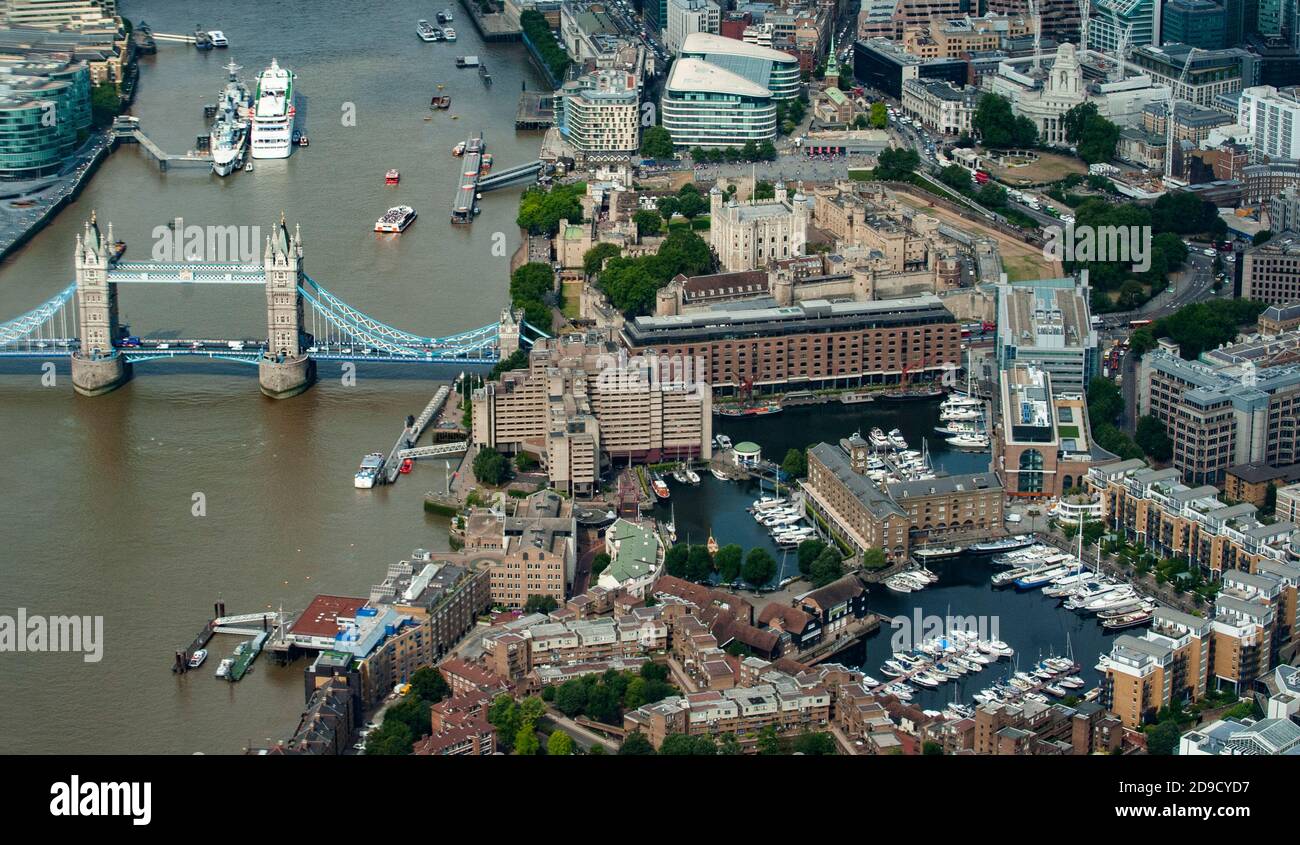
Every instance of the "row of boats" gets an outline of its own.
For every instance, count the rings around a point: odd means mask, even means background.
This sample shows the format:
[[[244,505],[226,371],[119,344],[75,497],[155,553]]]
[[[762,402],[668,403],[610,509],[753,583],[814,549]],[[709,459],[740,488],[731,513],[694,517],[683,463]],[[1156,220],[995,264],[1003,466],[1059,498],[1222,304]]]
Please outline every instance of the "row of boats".
[[[805,524],[805,515],[800,504],[778,497],[764,496],[752,503],[748,510],[754,517],[755,521],[767,528],[775,543],[781,548],[793,548],[806,541],[816,537],[815,529]]]
[[[452,14],[448,9],[436,15],[439,26],[435,26],[425,19],[418,20],[416,27],[418,37],[424,42],[429,43],[443,41],[453,42],[457,40],[456,31],[448,24],[452,23]]]
[[[1035,545],[994,557],[992,562],[1007,569],[990,577],[994,587],[1014,586],[1019,591],[1042,589],[1044,595],[1059,599],[1065,608],[1084,614],[1095,614],[1105,629],[1118,630],[1150,623],[1155,606],[1155,601],[1141,594],[1131,585],[1093,572],[1083,567],[1079,558],[1045,545]]]
[[[967,451],[987,451],[990,447],[990,439],[985,429],[985,401],[977,396],[953,393],[940,405],[940,415],[941,425],[935,428],[936,433],[946,436],[947,444],[956,449]]]
[[[919,591],[939,580],[938,575],[922,566],[897,573],[891,576],[884,581],[885,586],[893,592],[902,593],[909,593]]]

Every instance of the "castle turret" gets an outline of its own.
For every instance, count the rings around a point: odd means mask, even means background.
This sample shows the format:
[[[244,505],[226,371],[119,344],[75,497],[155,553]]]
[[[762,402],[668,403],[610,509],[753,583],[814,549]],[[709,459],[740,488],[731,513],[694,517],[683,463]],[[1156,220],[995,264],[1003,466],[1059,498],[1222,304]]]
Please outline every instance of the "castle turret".
[[[498,329],[498,353],[501,360],[508,358],[520,349],[521,329],[521,312],[516,312],[512,307],[505,307],[501,313]]]

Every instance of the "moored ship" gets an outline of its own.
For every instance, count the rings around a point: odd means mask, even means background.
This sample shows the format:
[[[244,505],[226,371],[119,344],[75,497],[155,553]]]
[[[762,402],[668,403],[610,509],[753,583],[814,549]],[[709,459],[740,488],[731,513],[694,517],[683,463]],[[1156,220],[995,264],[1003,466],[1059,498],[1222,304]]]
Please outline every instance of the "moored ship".
[[[422,41],[429,42],[433,42],[437,40],[435,28],[426,20],[420,19],[417,23],[417,35]]]
[[[294,86],[295,74],[279,65],[274,58],[271,65],[258,76],[252,123],[252,157],[264,159],[288,158],[292,149],[293,122],[296,112],[294,104]]]
[[[237,71],[241,68],[232,61],[226,67],[230,77],[221,93],[215,122],[210,134],[210,147],[213,163],[213,171],[220,176],[226,176],[242,165],[246,153],[250,126],[248,116],[251,99],[249,91],[237,78]]]
[[[368,454],[364,457],[354,478],[354,487],[361,489],[368,489],[374,487],[384,463],[384,454],[377,452]]]

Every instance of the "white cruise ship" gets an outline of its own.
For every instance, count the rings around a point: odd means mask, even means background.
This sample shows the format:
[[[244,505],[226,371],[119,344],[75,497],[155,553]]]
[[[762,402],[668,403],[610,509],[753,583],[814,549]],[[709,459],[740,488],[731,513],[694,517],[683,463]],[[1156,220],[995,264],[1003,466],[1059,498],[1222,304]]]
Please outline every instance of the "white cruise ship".
[[[274,58],[272,64],[258,76],[252,128],[252,157],[258,159],[288,158],[292,150],[291,138],[295,114],[293,85],[295,76],[292,72],[279,66]]]

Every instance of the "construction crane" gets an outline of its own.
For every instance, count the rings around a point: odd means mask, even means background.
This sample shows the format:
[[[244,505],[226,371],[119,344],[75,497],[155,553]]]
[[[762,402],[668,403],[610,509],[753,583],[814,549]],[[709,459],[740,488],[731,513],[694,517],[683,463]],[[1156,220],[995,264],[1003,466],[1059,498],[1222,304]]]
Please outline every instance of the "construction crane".
[[[1115,69],[1111,72],[1109,81],[1114,82],[1122,81],[1124,77],[1124,71],[1127,64],[1132,43],[1132,24],[1125,26],[1123,31],[1119,34],[1115,54]]]
[[[1076,0],[1080,15],[1080,53],[1081,61],[1086,61],[1087,57],[1087,52],[1090,46],[1088,38],[1089,30],[1089,21],[1091,5],[1092,0]]]
[[[1184,86],[1194,57],[1198,48],[1190,47],[1184,66],[1176,83],[1171,85],[1165,118],[1166,122],[1166,140],[1164,178],[1167,185],[1172,176],[1173,165],[1174,121],[1175,104],[1179,90]]]

